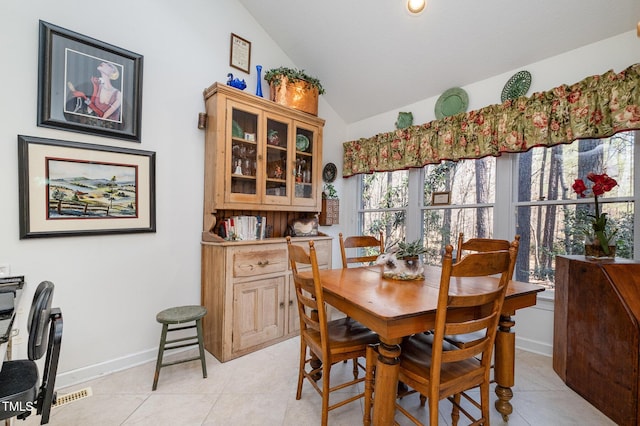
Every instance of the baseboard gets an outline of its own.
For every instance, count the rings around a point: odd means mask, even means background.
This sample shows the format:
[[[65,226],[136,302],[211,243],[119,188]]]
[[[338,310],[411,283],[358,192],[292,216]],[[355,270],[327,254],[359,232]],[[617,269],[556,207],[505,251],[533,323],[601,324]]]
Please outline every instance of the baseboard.
[[[78,384],[133,367],[152,361],[155,361],[157,356],[157,348],[154,348],[96,364],[73,370],[57,374],[56,381],[56,388],[58,389]]]
[[[530,352],[550,357],[553,355],[553,346],[547,343],[524,338],[520,338],[516,333],[516,348],[524,350]]]

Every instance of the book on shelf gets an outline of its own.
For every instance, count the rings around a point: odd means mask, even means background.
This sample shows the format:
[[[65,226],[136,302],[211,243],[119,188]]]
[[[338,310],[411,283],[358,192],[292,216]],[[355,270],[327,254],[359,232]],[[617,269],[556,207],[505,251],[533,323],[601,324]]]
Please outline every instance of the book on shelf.
[[[239,240],[246,241],[257,240],[261,240],[265,238],[266,230],[266,217],[260,216],[233,216],[224,220],[223,225],[227,241],[228,240],[236,241]]]

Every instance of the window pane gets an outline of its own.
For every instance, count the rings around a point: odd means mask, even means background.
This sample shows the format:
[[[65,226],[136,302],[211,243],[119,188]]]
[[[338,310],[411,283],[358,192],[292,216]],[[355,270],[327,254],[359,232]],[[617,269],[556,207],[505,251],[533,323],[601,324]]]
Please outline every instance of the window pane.
[[[491,238],[492,234],[493,212],[493,208],[489,207],[483,208],[460,208],[438,209],[429,209],[424,211],[423,221],[424,237],[424,244],[427,252],[424,256],[425,263],[436,265],[441,264],[446,245],[451,244],[456,250],[458,236],[461,231],[465,234],[465,239],[468,239],[475,235],[475,230],[478,229],[478,221],[484,222],[482,228],[487,229],[487,234],[482,237]]]
[[[458,236],[460,232],[464,233],[466,239],[475,237],[484,238],[491,238],[493,234],[493,204],[495,200],[495,157],[489,157],[477,160],[464,160],[457,162],[446,161],[436,165],[428,165],[424,167],[425,178],[424,182],[423,237],[427,253],[424,257],[426,262],[430,264],[440,264],[442,255],[447,244],[451,244],[456,248]],[[450,192],[450,198],[451,204],[444,206],[432,205],[432,195],[436,192]]]
[[[407,196],[408,182],[408,170],[401,170],[403,171],[376,173],[362,176],[362,195],[360,208],[365,210],[372,209],[405,208],[408,204]]]
[[[632,196],[634,167],[633,166],[634,132],[624,132],[607,139],[588,139],[576,141],[567,145],[560,145],[550,148],[538,147],[519,155],[520,188],[518,192],[518,201],[575,199],[576,195],[571,187],[576,179],[582,179],[587,182],[586,175],[591,172],[598,174],[605,173],[617,180],[618,184],[611,192],[606,193],[604,197],[625,197]]]
[[[363,235],[370,235],[378,237],[380,230],[384,233],[386,246],[400,240],[404,240],[405,236],[406,208],[408,204],[408,170],[391,172],[381,172],[362,176],[360,204],[360,215],[361,231]]]
[[[405,239],[405,226],[406,212],[403,210],[396,211],[374,212],[362,212],[363,226],[363,235],[371,235],[377,238],[382,230],[385,240],[385,246],[388,247],[391,243],[403,240]]]
[[[425,206],[431,205],[433,192],[451,191],[451,204],[460,205],[493,203],[495,199],[495,157],[487,157],[479,160],[463,160],[456,162],[446,161],[436,165],[428,165],[424,167],[425,176],[424,187],[424,202]]]

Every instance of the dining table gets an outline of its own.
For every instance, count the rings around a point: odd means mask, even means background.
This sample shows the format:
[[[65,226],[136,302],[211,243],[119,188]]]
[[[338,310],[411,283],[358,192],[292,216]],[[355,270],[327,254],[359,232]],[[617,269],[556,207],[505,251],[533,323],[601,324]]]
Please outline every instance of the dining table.
[[[434,328],[441,271],[441,267],[424,265],[424,279],[402,281],[383,277],[381,266],[373,265],[364,267],[319,270],[325,302],[379,334],[380,342],[374,392],[373,415],[374,425],[393,425],[395,415],[395,402],[398,385],[399,362],[402,338]],[[545,291],[543,286],[511,280],[506,293],[495,341],[494,374],[496,399],[495,408],[506,422],[513,409],[511,402],[515,377],[515,333],[512,329],[515,324],[513,317],[518,309],[535,306],[538,292]],[[450,285],[450,294],[468,294],[496,287],[499,278],[493,276],[481,277],[452,277]],[[465,316],[461,309],[459,315]]]

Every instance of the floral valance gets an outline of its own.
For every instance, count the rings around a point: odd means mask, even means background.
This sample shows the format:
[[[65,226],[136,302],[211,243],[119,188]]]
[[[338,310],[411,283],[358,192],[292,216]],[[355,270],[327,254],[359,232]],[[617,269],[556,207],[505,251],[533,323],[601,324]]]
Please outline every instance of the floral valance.
[[[391,171],[439,163],[443,160],[456,160],[498,156],[503,152],[524,152],[536,146],[551,146],[584,138],[604,138],[621,131],[640,128],[640,64],[636,64],[619,73],[609,71],[602,75],[592,76],[572,85],[563,85],[546,92],[535,93],[530,97],[522,97],[495,105],[394,131],[344,143],[343,177],[379,171]]]

